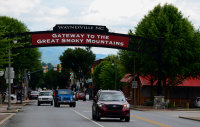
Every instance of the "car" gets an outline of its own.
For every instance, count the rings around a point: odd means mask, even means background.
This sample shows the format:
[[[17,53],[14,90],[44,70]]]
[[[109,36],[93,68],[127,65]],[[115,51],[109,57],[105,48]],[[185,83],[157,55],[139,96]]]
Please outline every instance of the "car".
[[[12,100],[16,99],[16,95],[14,94],[12,94],[10,95],[11,99]],[[8,92],[4,92],[5,97],[8,98],[9,94]],[[1,93],[0,92],[0,94],[1,94]]]
[[[81,100],[86,101],[86,96],[85,92],[77,92],[76,95],[76,101]]]
[[[36,99],[38,99],[38,91],[31,91],[29,98],[29,100]]]
[[[72,107],[76,107],[76,100],[73,99],[73,91],[68,89],[59,89],[55,91],[54,103],[54,107],[60,107],[60,104],[69,105],[70,107],[74,106]]]
[[[192,101],[192,106],[194,107],[198,107],[199,109],[200,105],[200,97],[195,97]]]
[[[51,92],[47,91],[40,91],[40,93],[38,97],[38,106],[40,106],[40,104],[49,104],[53,105],[53,97]]]
[[[130,102],[130,99],[125,98],[125,97],[122,91],[112,90],[99,90],[95,98],[93,98],[92,111],[92,119],[98,121],[101,119],[99,118],[120,118],[120,120],[124,120],[124,118],[126,122],[129,122],[130,120],[130,104],[127,102]]]

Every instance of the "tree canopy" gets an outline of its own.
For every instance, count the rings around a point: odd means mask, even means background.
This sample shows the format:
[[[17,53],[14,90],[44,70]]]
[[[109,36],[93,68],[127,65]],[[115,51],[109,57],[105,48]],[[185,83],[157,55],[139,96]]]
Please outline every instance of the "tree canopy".
[[[200,65],[199,67],[200,59],[200,35],[199,30],[195,30],[193,24],[189,21],[188,17],[184,17],[177,7],[167,3],[162,6],[159,4],[152,10],[148,12],[135,28],[135,34],[130,30],[129,34],[139,36],[158,41],[158,37],[164,37],[163,46],[162,70],[163,92],[164,95],[165,87],[168,86],[180,84],[186,79],[192,77],[196,77],[199,75]],[[137,55],[135,55],[136,60],[137,58],[136,66],[138,66],[137,73],[147,75],[151,74],[155,77],[157,74],[157,69],[158,65],[155,58],[144,54],[136,53],[132,53]],[[152,48],[152,52],[156,52],[158,48]],[[120,51],[121,55],[127,53],[123,51]],[[128,66],[125,66],[126,70],[128,70]]]

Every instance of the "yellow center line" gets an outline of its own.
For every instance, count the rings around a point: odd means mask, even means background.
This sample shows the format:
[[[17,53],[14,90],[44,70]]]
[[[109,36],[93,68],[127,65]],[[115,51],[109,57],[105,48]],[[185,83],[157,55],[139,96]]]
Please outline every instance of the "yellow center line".
[[[155,124],[160,126],[167,127],[173,127],[168,125],[167,125],[157,122],[147,119],[140,117],[132,115],[129,116],[142,120]]]

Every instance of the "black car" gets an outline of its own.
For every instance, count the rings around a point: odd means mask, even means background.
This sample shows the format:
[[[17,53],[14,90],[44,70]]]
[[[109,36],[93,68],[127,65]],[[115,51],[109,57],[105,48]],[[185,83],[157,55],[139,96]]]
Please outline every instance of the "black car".
[[[93,99],[92,112],[92,119],[95,119],[97,121],[104,117],[107,118],[120,118],[120,120],[124,120],[124,118],[126,122],[129,122],[130,120],[130,104],[128,103],[130,100],[131,99],[126,99],[122,91],[112,90],[99,90],[97,94],[96,98]]]

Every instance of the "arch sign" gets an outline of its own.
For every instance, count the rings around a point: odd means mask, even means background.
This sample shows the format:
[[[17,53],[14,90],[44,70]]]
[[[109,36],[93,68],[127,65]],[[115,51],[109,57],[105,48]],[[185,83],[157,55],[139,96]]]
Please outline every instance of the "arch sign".
[[[151,56],[155,57],[158,63],[158,90],[157,95],[161,95],[161,80],[162,64],[161,66],[162,60],[162,46],[163,38],[159,38],[159,42],[145,38],[137,36],[124,34],[120,34],[111,32],[109,32],[107,27],[105,26],[95,25],[63,24],[56,24],[58,25],[54,26],[52,31],[45,31],[33,32],[19,33],[18,36],[21,36],[25,39],[21,40],[27,42],[28,37],[29,39],[31,34],[31,40],[28,40],[28,41],[32,43],[32,45],[22,47],[17,49],[28,48],[38,47],[57,46],[82,46],[99,47],[103,47],[120,49],[138,52],[145,54],[151,55]],[[156,49],[157,47],[157,51],[153,51],[152,49]]]

